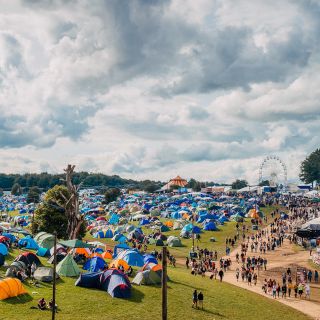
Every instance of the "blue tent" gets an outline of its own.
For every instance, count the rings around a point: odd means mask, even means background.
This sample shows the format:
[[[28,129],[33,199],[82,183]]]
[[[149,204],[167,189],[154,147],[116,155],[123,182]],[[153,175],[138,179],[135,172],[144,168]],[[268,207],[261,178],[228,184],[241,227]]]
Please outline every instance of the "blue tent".
[[[92,258],[87,260],[83,267],[84,270],[88,270],[91,272],[95,272],[103,270],[106,264],[104,260],[102,258],[98,257],[94,257]]]
[[[117,256],[120,252],[131,248],[126,244],[119,244],[114,247],[114,251],[113,258],[117,257]]]
[[[129,266],[134,266],[141,267],[144,265],[144,261],[143,257],[137,250],[131,249],[132,250],[127,250],[123,252],[120,253],[117,258],[124,259],[122,260],[126,261]]]
[[[148,219],[141,219],[141,220],[139,224],[143,226],[143,225],[147,225],[151,223],[150,222]]]
[[[75,283],[76,287],[77,286],[88,288],[99,288],[100,284],[100,279],[102,272],[96,272],[94,273],[87,273],[81,274]]]
[[[193,229],[193,233],[196,234],[197,234],[201,233],[201,229],[197,226],[194,226]]]
[[[37,250],[36,255],[41,257],[50,256],[50,249],[39,247],[38,252]]]
[[[209,222],[205,222],[204,225],[204,230],[209,231],[216,231],[217,229],[217,228],[214,222],[210,221]]]
[[[3,236],[7,237],[10,241],[10,242],[14,242],[16,239],[16,238],[13,234],[9,233],[4,233],[6,232],[2,233],[2,237]]]
[[[145,254],[147,255],[144,255],[143,260],[144,258],[144,262],[145,264],[149,263],[153,263],[158,264],[158,262],[155,256],[149,254]]]
[[[97,232],[92,236],[95,238],[105,238],[105,233],[103,231],[99,231]]]
[[[119,219],[120,219],[118,215],[116,214],[112,214],[112,215],[109,220],[109,224],[115,225],[119,223]]]
[[[0,254],[4,255],[5,257],[8,253],[8,249],[6,245],[2,243],[0,243]]]
[[[127,276],[122,272],[116,269],[110,269],[103,272],[100,277],[100,288],[103,290],[107,291],[112,297],[123,298],[129,298],[131,295],[131,285],[129,280]]]
[[[26,236],[26,237],[20,240],[19,239],[18,245],[26,248],[27,249],[34,250],[38,250],[39,248],[39,246],[34,239],[30,236]]]
[[[173,212],[171,215],[172,218],[175,219],[180,219],[181,218],[181,214],[178,212]]]
[[[113,231],[110,229],[108,229],[105,233],[105,238],[112,238],[113,236]]]

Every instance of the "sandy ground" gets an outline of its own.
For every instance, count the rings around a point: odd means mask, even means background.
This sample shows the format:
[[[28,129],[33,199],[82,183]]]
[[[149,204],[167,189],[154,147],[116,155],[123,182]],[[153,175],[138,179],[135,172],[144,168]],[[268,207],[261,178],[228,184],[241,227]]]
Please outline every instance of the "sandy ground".
[[[287,240],[285,240],[284,245],[274,251],[269,252],[265,255],[268,261],[267,266],[267,271],[260,271],[258,277],[258,282],[256,286],[248,286],[248,284],[240,279],[238,283],[236,280],[235,271],[238,266],[241,267],[237,264],[235,256],[237,252],[241,253],[240,247],[231,252],[230,256],[232,261],[232,265],[229,271],[225,272],[224,281],[229,283],[272,299],[274,299],[270,296],[265,294],[262,290],[262,284],[265,278],[269,279],[270,278],[278,280],[282,284],[281,276],[283,271],[287,270],[287,267],[291,267],[292,273],[293,283],[295,283],[295,275],[297,266],[305,267],[310,269],[310,265],[308,265],[309,253],[308,251],[303,251],[293,250],[293,245]],[[309,300],[301,299],[292,297],[283,299],[280,297],[277,301],[296,309],[310,316],[315,319],[320,320],[320,284],[311,283],[311,299]],[[259,253],[251,253],[249,249],[248,256],[259,256]]]

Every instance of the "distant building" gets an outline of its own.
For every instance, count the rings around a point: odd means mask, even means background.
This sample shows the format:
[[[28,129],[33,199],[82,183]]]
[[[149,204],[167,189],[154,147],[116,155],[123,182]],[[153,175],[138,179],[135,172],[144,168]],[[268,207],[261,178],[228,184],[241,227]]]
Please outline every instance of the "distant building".
[[[206,193],[225,193],[231,190],[231,186],[208,186],[210,187],[202,188],[201,187],[201,192]]]

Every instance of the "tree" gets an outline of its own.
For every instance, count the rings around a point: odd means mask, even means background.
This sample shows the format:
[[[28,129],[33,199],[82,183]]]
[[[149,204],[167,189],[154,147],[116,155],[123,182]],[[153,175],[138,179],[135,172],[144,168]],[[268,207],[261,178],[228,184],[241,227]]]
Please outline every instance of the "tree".
[[[65,202],[65,199],[69,199],[71,195],[66,187],[57,185],[48,191],[45,196],[43,202],[39,204],[39,205],[35,211],[34,220],[32,226],[32,230],[33,234],[35,234],[42,231],[50,233],[57,232],[57,237],[61,239],[69,239],[68,224],[68,217],[66,212],[69,208],[71,204]],[[85,235],[86,227],[84,223],[81,226],[78,236],[81,238]]]
[[[120,193],[120,189],[116,188],[109,188],[105,193],[105,201],[107,204],[111,202],[116,201],[118,196],[120,196],[121,192]]]
[[[31,187],[28,192],[26,201],[28,202],[26,203],[39,203],[40,201],[40,196],[41,192],[39,188],[34,186],[35,187]]]
[[[270,184],[269,180],[264,180],[260,182],[259,185],[260,186],[270,186]]]
[[[300,169],[300,175],[299,175],[301,180],[306,183],[312,183],[315,181],[320,184],[320,149],[317,149],[311,153],[301,164]]]
[[[12,186],[11,193],[13,195],[21,195],[22,193],[22,189],[20,185],[21,184],[16,183]]]
[[[238,179],[237,180],[233,182],[231,187],[233,188],[231,189],[237,190],[245,187],[248,186],[248,182],[246,180],[242,180]]]

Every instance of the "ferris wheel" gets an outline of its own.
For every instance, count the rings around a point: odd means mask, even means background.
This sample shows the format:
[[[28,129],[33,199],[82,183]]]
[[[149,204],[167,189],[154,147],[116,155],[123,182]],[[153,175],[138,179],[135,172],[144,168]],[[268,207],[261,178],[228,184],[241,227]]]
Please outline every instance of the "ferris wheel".
[[[270,186],[275,187],[281,187],[279,186],[286,187],[287,185],[287,168],[285,164],[279,157],[274,155],[270,155],[265,158],[264,159],[260,165],[259,170],[259,184],[263,181],[269,181],[270,185]]]

